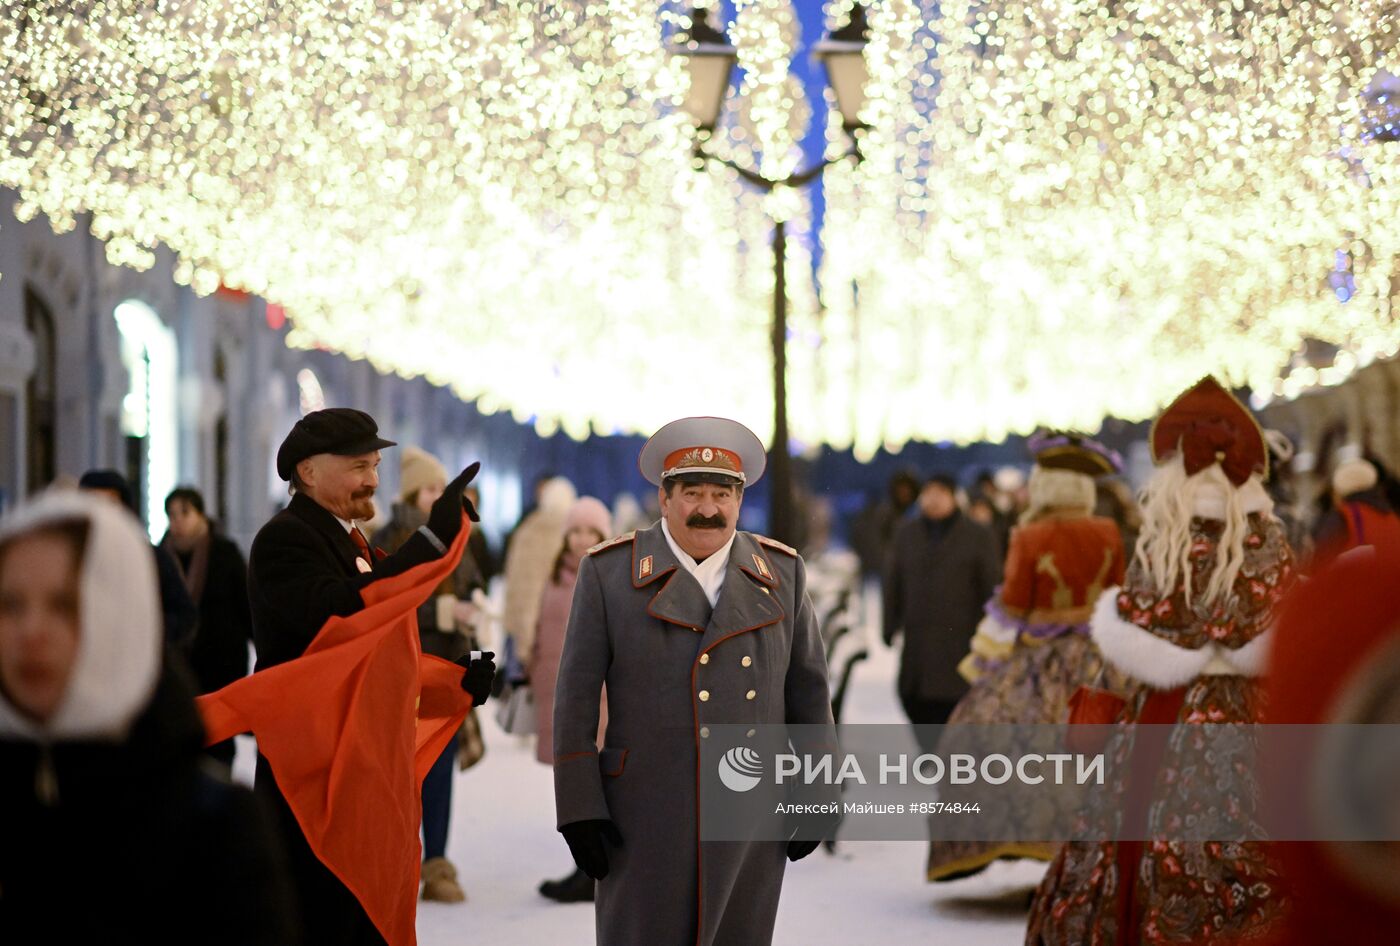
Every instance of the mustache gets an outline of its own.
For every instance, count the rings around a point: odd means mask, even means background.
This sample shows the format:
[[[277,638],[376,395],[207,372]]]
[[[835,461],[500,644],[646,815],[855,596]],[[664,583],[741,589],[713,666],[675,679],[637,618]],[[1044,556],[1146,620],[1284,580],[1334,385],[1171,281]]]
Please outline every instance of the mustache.
[[[690,528],[711,529],[722,529],[726,527],[727,521],[723,515],[719,514],[709,517],[702,516],[697,513],[690,516],[686,521],[686,526]]]
[[[352,493],[352,499],[359,500],[372,498],[375,494],[375,489],[369,488]]]

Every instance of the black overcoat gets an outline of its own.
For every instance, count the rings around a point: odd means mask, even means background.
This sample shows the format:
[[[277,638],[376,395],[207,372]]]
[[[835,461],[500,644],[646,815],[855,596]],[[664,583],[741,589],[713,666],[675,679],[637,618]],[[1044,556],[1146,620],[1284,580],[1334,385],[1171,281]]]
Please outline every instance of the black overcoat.
[[[193,683],[167,669],[148,707],[140,713],[124,741],[74,740],[45,745],[26,740],[0,739],[0,944],[102,943],[117,946],[288,946],[298,941],[285,866],[269,816],[249,791],[206,769],[202,749],[204,733],[193,702]]]
[[[300,657],[329,618],[353,614],[363,607],[360,590],[373,581],[440,557],[441,551],[422,531],[414,534],[394,553],[377,560],[371,572],[362,572],[356,562],[358,554],[355,543],[335,516],[304,494],[298,494],[256,534],[249,556],[248,586],[258,670]],[[259,755],[255,787],[274,810],[288,854],[307,944],[346,946],[384,942],[355,897],[316,857],[277,787],[267,760]]]
[[[957,701],[969,687],[956,668],[965,656],[986,604],[1002,579],[1002,565],[994,532],[958,512],[940,535],[936,536],[923,515],[903,522],[896,530],[884,581],[884,633],[887,641],[902,631],[904,638],[898,682],[900,696],[906,700]]]
[[[241,551],[229,538],[211,533],[207,569],[203,593],[198,605],[199,621],[192,647],[190,662],[202,693],[214,692],[248,674],[248,645],[252,636],[247,584],[247,567]]]

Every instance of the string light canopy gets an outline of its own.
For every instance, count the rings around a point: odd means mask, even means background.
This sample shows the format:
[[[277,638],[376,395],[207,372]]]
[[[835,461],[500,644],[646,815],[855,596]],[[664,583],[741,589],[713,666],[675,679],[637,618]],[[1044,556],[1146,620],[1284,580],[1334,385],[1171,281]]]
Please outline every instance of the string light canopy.
[[[43,215],[61,232],[85,218],[113,263],[144,269],[162,244],[177,255],[176,278],[204,294],[223,284],[255,292],[286,306],[291,345],[328,347],[387,370],[445,385],[489,412],[507,409],[542,432],[650,431],[680,412],[726,414],[744,419],[763,437],[772,414],[766,325],[773,279],[766,251],[750,260],[747,246],[765,247],[768,223],[760,202],[731,175],[696,175],[691,166],[695,131],[681,107],[688,90],[684,67],[666,54],[666,36],[687,25],[687,9],[661,0],[414,0],[298,0],[174,0],[162,3],[0,1],[0,183],[19,191],[19,217]],[[765,102],[715,134],[725,146],[754,153],[756,125],[787,155],[784,85],[757,61],[750,80]],[[739,11],[747,32],[781,40],[791,28],[788,3],[764,0]]]
[[[860,456],[913,439],[992,440],[1039,425],[1093,428],[1105,414],[1142,418],[1207,370],[1265,397],[1285,397],[1400,349],[1400,320],[1394,319],[1398,140],[1391,99],[1400,85],[1394,4],[1363,0],[879,0],[866,4],[865,96],[856,113],[864,162],[827,173],[820,307],[805,276],[810,209],[798,193],[748,193],[735,175],[694,173],[686,68],[665,53],[668,36],[689,26],[688,8],[670,0],[301,0],[190,0],[68,3],[0,1],[0,184],[17,190],[21,218],[43,215],[60,231],[85,221],[118,265],[149,267],[162,244],[177,255],[176,277],[204,294],[226,283],[284,303],[293,345],[328,347],[405,375],[418,375],[548,432],[649,431],[680,412],[731,414],[769,438],[767,313],[773,289],[768,219],[787,220],[792,433],[799,441],[855,447]],[[789,66],[799,41],[791,0],[737,0],[725,29],[743,72],[708,146],[776,180],[796,167],[809,110]],[[1279,375],[1307,339],[1338,347],[1327,379],[1305,367]],[[850,118],[828,109],[829,157],[845,152]],[[856,22],[850,0],[830,0],[829,27]]]
[[[1208,371],[1255,390],[1257,402],[1291,393],[1279,372],[1307,337],[1347,350],[1334,377],[1400,347],[1400,321],[1392,317],[1396,267],[1397,154],[1383,70],[1395,74],[1396,5],[1359,0],[1010,0],[1003,2],[885,0],[871,4],[864,163],[828,174],[822,277],[824,312],[822,376],[826,410],[844,421],[830,438],[863,454],[910,439],[991,439],[1045,425],[1094,427],[1105,414],[1140,419]],[[831,154],[842,147],[843,131],[834,118],[827,129]],[[833,2],[827,22],[840,23],[849,3]],[[1346,292],[1337,291],[1337,268],[1345,269]]]

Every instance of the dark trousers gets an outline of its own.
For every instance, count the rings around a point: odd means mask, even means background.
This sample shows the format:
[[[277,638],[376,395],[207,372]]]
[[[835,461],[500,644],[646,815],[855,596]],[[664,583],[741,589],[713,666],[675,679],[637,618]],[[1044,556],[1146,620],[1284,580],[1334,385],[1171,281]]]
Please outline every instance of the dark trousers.
[[[907,717],[915,727],[916,740],[922,753],[931,754],[936,752],[937,744],[937,734],[933,731],[921,729],[920,727],[945,724],[959,701],[928,699],[901,694],[901,702]]]
[[[232,738],[205,748],[206,755],[223,765],[225,769],[231,770],[235,760],[236,752],[235,743]]]
[[[425,861],[438,857],[444,857],[449,828],[454,768],[456,753],[456,740],[447,745],[424,779],[421,792],[422,810],[423,854]]]

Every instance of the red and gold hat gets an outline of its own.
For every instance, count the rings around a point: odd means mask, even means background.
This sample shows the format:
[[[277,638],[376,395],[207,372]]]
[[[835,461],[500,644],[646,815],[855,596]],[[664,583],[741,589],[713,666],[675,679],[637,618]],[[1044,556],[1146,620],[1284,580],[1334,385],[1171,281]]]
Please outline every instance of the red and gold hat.
[[[648,481],[659,486],[669,479],[751,485],[761,477],[766,465],[766,454],[761,442],[751,430],[736,421],[715,417],[687,417],[666,424],[649,439],[639,455],[639,469]]]
[[[1249,410],[1212,376],[1207,376],[1174,400],[1153,424],[1150,439],[1153,461],[1159,463],[1180,452],[1188,475],[1193,475],[1218,462],[1229,480],[1239,487],[1253,474],[1268,475],[1268,449],[1262,429]]]

